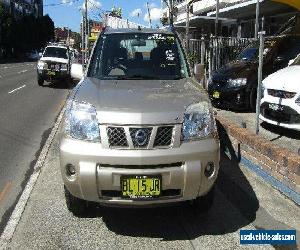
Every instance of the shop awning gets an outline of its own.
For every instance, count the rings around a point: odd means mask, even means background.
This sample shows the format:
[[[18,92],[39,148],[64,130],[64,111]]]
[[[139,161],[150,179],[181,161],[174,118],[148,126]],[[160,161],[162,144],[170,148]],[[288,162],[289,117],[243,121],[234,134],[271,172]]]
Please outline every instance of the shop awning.
[[[279,2],[285,4],[286,4],[295,8],[300,11],[300,0],[274,0],[272,1]]]

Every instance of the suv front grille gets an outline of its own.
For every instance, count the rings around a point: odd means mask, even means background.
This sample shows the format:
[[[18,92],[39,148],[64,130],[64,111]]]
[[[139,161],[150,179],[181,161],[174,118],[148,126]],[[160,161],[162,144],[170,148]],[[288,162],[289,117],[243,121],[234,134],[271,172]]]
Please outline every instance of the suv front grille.
[[[169,146],[171,144],[172,140],[173,130],[173,126],[163,126],[158,128],[157,133],[155,138],[154,147],[167,146]]]
[[[133,144],[134,147],[137,148],[145,148],[148,146],[152,130],[152,128],[129,128],[130,134]]]
[[[173,142],[173,135],[174,125],[165,125],[163,126],[157,126],[157,129],[152,129],[155,127],[137,127],[123,126],[125,127],[119,126],[110,126],[106,127],[107,136],[108,140],[108,146],[111,148],[120,148],[127,149],[125,148],[140,149],[158,148],[160,147],[164,148],[168,148],[172,146]]]
[[[124,128],[122,127],[108,127],[107,130],[108,140],[110,147],[128,147],[128,144]]]

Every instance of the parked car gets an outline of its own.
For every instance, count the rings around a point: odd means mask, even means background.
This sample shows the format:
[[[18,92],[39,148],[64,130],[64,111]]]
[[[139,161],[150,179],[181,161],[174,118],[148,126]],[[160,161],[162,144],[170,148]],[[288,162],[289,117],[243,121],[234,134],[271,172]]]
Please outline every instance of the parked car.
[[[208,89],[210,97],[214,105],[218,107],[238,110],[241,109],[255,110],[256,106],[258,65],[259,46],[259,42],[253,42],[237,57],[235,61],[229,63],[215,72],[213,74],[208,83]],[[279,69],[287,66],[290,60],[300,53],[300,37],[296,36],[284,36],[280,37],[267,38],[265,42],[263,72],[263,78],[276,71]]]
[[[30,51],[25,54],[26,58],[27,59],[31,61],[37,61],[39,58],[39,54],[37,50],[34,50]]]
[[[190,74],[185,55],[177,35],[171,31],[158,29],[111,29],[107,28],[101,34],[98,39],[85,75],[71,95],[61,130],[60,143],[60,166],[65,189],[66,202],[69,210],[76,214],[84,213],[88,200],[109,206],[143,206],[158,205],[191,200],[202,210],[208,210],[213,201],[214,185],[218,174],[220,155],[219,142],[211,103],[206,92],[196,84]],[[78,64],[78,78],[81,78],[82,66]]]
[[[68,47],[61,45],[48,45],[45,49],[40,58],[37,65],[37,77],[38,83],[41,87],[46,80],[51,82],[58,79],[63,80],[70,80],[70,59]]]
[[[296,130],[300,131],[300,81],[299,83],[300,75],[300,56],[298,56],[289,67],[284,68],[269,76],[263,81],[263,97],[261,101],[260,112],[260,119],[265,122],[282,127]]]

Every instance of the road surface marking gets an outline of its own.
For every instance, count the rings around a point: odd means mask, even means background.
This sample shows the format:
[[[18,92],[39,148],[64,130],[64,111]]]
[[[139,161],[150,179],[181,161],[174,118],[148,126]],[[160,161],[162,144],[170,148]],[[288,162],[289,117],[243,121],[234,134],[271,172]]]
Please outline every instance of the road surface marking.
[[[7,93],[10,94],[16,91],[25,87],[27,86],[25,85],[22,86],[12,90],[9,92]]]
[[[33,189],[38,178],[42,168],[44,164],[50,147],[58,131],[59,126],[62,120],[64,113],[66,109],[65,106],[61,111],[55,123],[49,136],[44,145],[36,163],[34,167],[34,170],[27,183],[14,209],[6,225],[0,238],[0,249],[6,249],[7,245],[12,238],[24,210],[27,202]]]
[[[18,74],[24,73],[28,71],[29,70],[21,70],[23,71],[19,71]]]
[[[0,204],[1,202],[10,189],[12,185],[13,184],[9,181],[10,182],[7,182],[3,190],[0,194]]]

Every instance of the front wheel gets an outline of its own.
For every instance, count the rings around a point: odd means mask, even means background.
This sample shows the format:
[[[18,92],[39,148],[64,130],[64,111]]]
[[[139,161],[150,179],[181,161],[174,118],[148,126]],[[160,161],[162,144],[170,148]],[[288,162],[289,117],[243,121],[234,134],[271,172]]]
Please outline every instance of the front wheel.
[[[64,187],[65,197],[66,203],[68,210],[74,214],[75,216],[79,216],[83,215],[86,210],[87,206],[87,201],[81,199],[74,196],[70,193],[66,187],[65,185]]]
[[[250,111],[255,112],[256,112],[256,108],[257,96],[257,89],[254,87],[253,87],[250,92],[249,101],[249,107]]]
[[[42,77],[38,76],[38,84],[39,86],[43,86],[44,80]]]
[[[197,198],[193,201],[193,205],[196,210],[201,212],[202,213],[208,212],[212,206],[213,204],[215,192],[215,188],[213,186],[210,191],[205,195]]]

